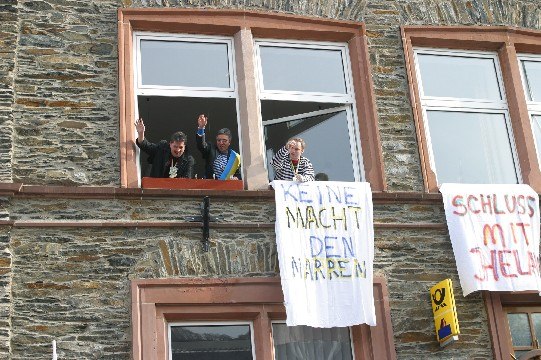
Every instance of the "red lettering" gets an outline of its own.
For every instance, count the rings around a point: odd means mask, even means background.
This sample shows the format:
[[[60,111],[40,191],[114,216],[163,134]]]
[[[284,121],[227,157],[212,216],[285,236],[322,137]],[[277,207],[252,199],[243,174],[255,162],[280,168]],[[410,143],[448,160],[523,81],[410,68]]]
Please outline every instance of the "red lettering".
[[[456,208],[462,208],[464,212],[460,212],[456,210],[452,212],[456,215],[463,216],[467,213],[467,209],[465,205],[463,203],[463,197],[460,195],[456,195],[452,200],[452,205]]]
[[[537,202],[535,198],[531,196],[528,196],[527,198],[528,208],[529,212],[528,213],[529,217],[533,217],[535,213],[535,209],[537,208]]]
[[[473,195],[469,195],[467,199],[467,202],[469,210],[474,214],[476,214],[480,213],[480,210],[476,209],[477,208],[473,206],[471,201],[474,200],[475,200],[476,203],[478,200],[478,198],[477,197]]]
[[[529,267],[530,271],[537,276],[539,276],[539,259],[535,257],[534,253],[528,251]]]
[[[485,262],[482,251],[478,247],[470,249],[470,253],[479,255],[481,272],[483,276],[482,277],[478,274],[474,274],[474,278],[480,281],[486,281],[488,276],[487,273],[490,269],[496,282],[499,278],[497,267],[498,262],[497,257],[497,250],[490,250],[491,259],[490,257],[490,263]]]
[[[481,194],[481,204],[482,210],[484,213],[488,213],[487,212],[486,210],[488,206],[488,212],[490,214],[492,214],[492,203],[490,195],[488,195],[486,196],[487,200],[485,202],[484,197],[485,199],[484,195]]]
[[[493,195],[494,207],[494,213],[497,214],[505,214],[505,211],[498,209],[498,205],[497,196],[496,194]]]
[[[504,248],[506,247],[506,245],[503,230],[500,224],[495,224],[492,226],[488,225],[490,224],[485,224],[483,228],[483,241],[485,246],[489,245],[488,244],[488,240],[489,236],[493,245],[497,244],[496,233],[495,235],[495,230],[496,228],[499,232],[499,237]]]
[[[501,272],[504,277],[517,277],[517,274],[511,273],[509,273],[507,268],[511,265],[510,263],[505,261],[505,254],[511,254],[511,250],[499,250],[498,253],[499,264]]]
[[[526,272],[522,270],[521,262],[519,256],[519,251],[517,250],[513,250],[514,258],[515,256],[515,261],[517,266],[517,270],[520,275],[530,275],[531,273],[531,271],[529,267]]]
[[[481,264],[480,269],[483,270],[484,270],[484,264],[485,264],[483,255],[479,248],[478,247],[476,248],[472,248],[470,251],[470,253],[479,255],[480,262]],[[485,272],[481,271],[482,277],[477,274],[478,273],[474,274],[474,278],[480,281],[485,281],[486,279],[486,270]]]
[[[525,205],[525,196],[523,195],[519,195],[518,198],[517,203],[518,201],[518,208],[517,214],[521,215],[526,213]]]
[[[506,207],[509,213],[514,213],[516,209],[517,205],[516,197],[515,196],[511,196],[512,202],[512,206],[509,205],[509,195],[505,195],[504,197],[506,205]]]
[[[529,245],[529,241],[526,229],[526,227],[530,226],[530,224],[524,223],[516,223],[516,225],[522,229],[522,233],[524,237],[524,239],[527,245]]]

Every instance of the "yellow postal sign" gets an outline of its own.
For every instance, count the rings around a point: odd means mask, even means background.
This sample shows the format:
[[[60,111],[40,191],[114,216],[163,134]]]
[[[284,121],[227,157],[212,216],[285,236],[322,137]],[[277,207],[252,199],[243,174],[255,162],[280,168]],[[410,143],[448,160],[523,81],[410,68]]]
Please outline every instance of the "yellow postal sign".
[[[459,327],[452,284],[451,279],[445,279],[434,286],[430,289],[430,293],[437,339],[443,347],[449,340],[457,340],[453,337],[459,335]]]

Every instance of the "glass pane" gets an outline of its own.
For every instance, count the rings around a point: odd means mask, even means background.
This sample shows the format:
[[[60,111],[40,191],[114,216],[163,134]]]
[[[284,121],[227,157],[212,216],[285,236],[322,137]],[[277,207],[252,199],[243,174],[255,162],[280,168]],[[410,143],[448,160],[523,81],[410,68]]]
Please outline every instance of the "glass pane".
[[[532,122],[534,137],[536,142],[536,146],[538,155],[538,160],[539,158],[541,162],[541,115],[533,115],[532,118]]]
[[[308,359],[341,360],[348,360],[352,359],[352,351],[348,328],[313,328],[305,326],[297,326],[289,327],[285,324],[280,324],[274,323],[272,327],[275,355],[275,360],[304,360]]]
[[[303,155],[311,161],[316,175],[320,173],[325,173],[330,181],[354,181],[354,175],[346,111],[328,114],[265,126],[265,140],[270,181],[275,177],[270,161],[275,153],[284,146],[289,138],[299,137],[305,140],[306,148]]]
[[[535,336],[537,340],[540,344],[541,346],[541,313],[532,313],[531,315],[533,324],[534,326]]]
[[[424,95],[431,96],[494,100],[502,100],[499,88],[494,60],[489,58],[481,58],[440,55],[418,54],[418,58]]]
[[[515,358],[517,358],[517,359],[521,356],[529,352],[531,350],[525,350],[519,351],[515,350],[514,353]]]
[[[341,51],[337,50],[331,50],[315,49],[260,46],[261,66],[262,66],[264,89],[271,90],[336,93],[345,94],[346,92],[345,79]]]
[[[249,325],[196,325],[192,326],[171,326],[171,346],[172,360],[243,360],[252,359],[252,347],[250,329]]]
[[[507,315],[511,334],[513,346],[531,346],[532,342],[529,322],[528,319],[528,315],[525,313],[508,313]]]
[[[526,76],[527,90],[528,100],[535,101],[541,101],[541,62],[535,61],[526,61],[522,61],[524,71]]]
[[[342,104],[332,103],[310,102],[275,100],[263,100],[261,103],[261,112],[263,121],[291,116],[333,108],[340,106]]]
[[[190,42],[171,41],[141,40],[140,46],[141,50],[141,63],[142,85],[180,86],[185,87],[203,87],[230,88],[229,79],[228,46],[223,43],[212,43]]]
[[[500,114],[435,111],[427,111],[430,136],[437,174],[438,183],[454,182],[463,183],[518,183],[516,174],[512,151],[504,115]]]

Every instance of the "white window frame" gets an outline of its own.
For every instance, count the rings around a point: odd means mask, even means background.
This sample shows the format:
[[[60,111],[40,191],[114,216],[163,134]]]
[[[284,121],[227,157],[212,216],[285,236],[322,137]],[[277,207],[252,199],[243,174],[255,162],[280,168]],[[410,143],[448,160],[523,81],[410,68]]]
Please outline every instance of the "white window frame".
[[[340,103],[345,104],[354,104],[354,97],[353,86],[351,76],[351,66],[347,44],[341,44],[326,42],[314,42],[305,41],[299,42],[279,40],[263,39],[254,39],[254,45],[256,60],[255,60],[260,100],[289,100]],[[342,64],[344,71],[344,78],[346,94],[319,92],[287,91],[283,90],[264,90],[264,83],[261,60],[260,46],[269,47],[288,48],[301,48],[317,50],[323,50],[340,51],[342,56]]]
[[[520,73],[526,100],[526,102],[530,119],[530,123],[532,127],[532,132],[534,136],[534,140],[538,140],[535,137],[534,129],[537,125],[535,119],[534,121],[534,116],[541,116],[541,101],[535,101],[529,100],[529,96],[528,83],[522,62],[522,60],[528,61],[532,61],[541,63],[541,55],[525,54],[518,54],[517,56],[519,64]],[[534,145],[536,150],[537,157],[539,165],[541,166],[541,149],[539,149],[537,143],[539,141],[534,141]]]
[[[336,107],[323,110],[295,115],[281,118],[262,121],[263,129],[261,136],[261,145],[265,148],[264,130],[265,126],[294,120],[311,116],[321,115],[346,110],[347,122],[354,176],[354,181],[365,181],[364,162],[362,157],[359,126],[357,121],[358,117],[355,104],[355,95],[352,79],[351,62],[347,43],[318,42],[314,41],[290,41],[266,39],[254,39],[256,79],[259,104],[263,100],[294,101],[335,103]],[[339,51],[341,52],[343,71],[346,94],[313,92],[269,90],[264,89],[260,50],[260,46],[284,47]],[[265,157],[264,167],[268,170],[267,150],[264,148],[260,150]]]
[[[234,56],[234,48],[233,39],[228,37],[196,35],[145,32],[134,32],[134,55],[136,70],[134,73],[134,88],[137,95],[153,95],[195,97],[211,97],[232,98],[236,97],[236,80]],[[151,85],[143,85],[141,73],[141,40],[156,41],[182,42],[191,43],[208,43],[225,44],[227,47],[227,51],[229,74],[229,87],[225,88],[215,87],[195,87],[181,86]]]
[[[248,325],[250,329],[251,346],[252,356],[253,360],[256,360],[254,330],[253,323],[249,321],[197,321],[195,322],[191,321],[189,322],[172,322],[168,323],[167,333],[168,341],[168,359],[171,360],[172,358],[171,328],[175,326],[216,326],[239,325]]]
[[[275,324],[284,324],[287,322],[284,320],[273,320],[272,319],[270,328],[271,330],[271,343],[273,354],[274,355],[275,355],[274,336],[273,332],[274,330],[272,325]],[[353,336],[351,327],[348,327],[349,339],[350,347],[351,351],[352,359],[356,359],[355,352],[355,350],[353,342]],[[272,357],[275,359],[275,356]]]
[[[133,55],[135,69],[133,83],[133,99],[135,106],[135,119],[139,118],[138,96],[157,96],[180,97],[219,98],[234,98],[237,117],[237,133],[240,134],[239,103],[236,69],[234,42],[232,37],[198,35],[178,34],[158,32],[135,31],[133,35]],[[229,88],[189,87],[175,86],[149,85],[145,86],[141,85],[141,59],[140,44],[141,40],[173,41],[182,42],[221,43],[226,44],[228,48]],[[136,161],[138,182],[138,186],[141,187],[140,149],[136,146]],[[239,135],[239,150],[242,155],[242,137]],[[137,133],[134,128],[135,138],[137,138]],[[195,118],[194,120],[194,130],[195,128]]]
[[[474,113],[479,113],[502,114],[504,117],[513,160],[515,167],[515,174],[517,179],[517,183],[522,183],[523,181],[520,169],[520,164],[508,109],[507,99],[503,82],[500,65],[497,53],[493,52],[475,51],[467,51],[416,47],[414,50],[414,62],[422,109],[423,123],[425,130],[425,137],[428,149],[428,154],[430,166],[434,171],[438,185],[441,184],[438,179],[438,174],[431,139],[427,113],[429,111],[440,111]],[[424,96],[424,92],[418,55],[421,54],[456,57],[493,59],[501,100],[490,100],[463,98]]]

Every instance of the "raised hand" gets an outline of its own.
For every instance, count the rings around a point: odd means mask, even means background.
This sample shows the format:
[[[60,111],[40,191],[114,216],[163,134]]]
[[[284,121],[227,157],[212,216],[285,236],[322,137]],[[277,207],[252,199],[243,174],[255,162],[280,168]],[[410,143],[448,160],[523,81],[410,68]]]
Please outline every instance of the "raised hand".
[[[197,120],[198,124],[198,128],[200,129],[204,129],[206,127],[208,120],[208,119],[204,114],[200,114]]]
[[[135,123],[136,130],[138,134],[138,139],[140,143],[144,138],[145,128],[145,126],[142,118],[140,118],[136,120]]]

